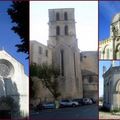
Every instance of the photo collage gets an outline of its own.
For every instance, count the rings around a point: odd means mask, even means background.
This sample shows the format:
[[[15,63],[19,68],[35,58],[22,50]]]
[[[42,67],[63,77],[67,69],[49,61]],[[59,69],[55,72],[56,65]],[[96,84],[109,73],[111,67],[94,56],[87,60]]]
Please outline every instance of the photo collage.
[[[17,0],[15,1],[0,1],[0,120],[19,120],[68,120],[85,120],[89,119],[94,120],[109,119],[120,120],[120,1],[47,1],[27,1]]]

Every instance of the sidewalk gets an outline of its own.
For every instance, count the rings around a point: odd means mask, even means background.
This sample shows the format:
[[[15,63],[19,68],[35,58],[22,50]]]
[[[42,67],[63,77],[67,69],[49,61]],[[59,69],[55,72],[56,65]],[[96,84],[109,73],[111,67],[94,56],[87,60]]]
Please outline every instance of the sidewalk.
[[[99,114],[99,119],[120,119],[120,111],[119,113],[115,113],[103,112],[100,111]]]

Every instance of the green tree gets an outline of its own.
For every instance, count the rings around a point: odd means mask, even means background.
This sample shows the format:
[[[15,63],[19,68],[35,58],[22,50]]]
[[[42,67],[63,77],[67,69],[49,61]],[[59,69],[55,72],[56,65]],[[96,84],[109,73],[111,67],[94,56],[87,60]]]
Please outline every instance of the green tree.
[[[53,96],[55,100],[61,95],[58,89],[58,77],[60,74],[59,69],[55,67],[52,65],[43,64],[41,65],[32,64],[30,67],[30,75],[31,77],[35,77],[35,76],[39,78],[45,87],[48,88],[48,89],[51,93]]]
[[[12,20],[12,23],[15,23],[13,27],[12,28],[13,31],[19,35],[21,40],[20,44],[16,44],[17,50],[19,52],[23,52],[27,54],[29,54],[29,1],[13,1],[12,5],[11,6],[7,11],[10,16]]]

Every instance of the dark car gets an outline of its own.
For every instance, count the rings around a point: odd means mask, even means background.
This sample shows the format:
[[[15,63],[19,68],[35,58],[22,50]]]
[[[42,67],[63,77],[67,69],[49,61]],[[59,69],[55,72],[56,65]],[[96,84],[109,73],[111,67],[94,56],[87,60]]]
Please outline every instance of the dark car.
[[[94,104],[95,102],[96,104],[96,100],[94,98],[90,98]]]
[[[37,111],[39,111],[45,109],[51,109],[55,108],[55,104],[52,102],[43,102],[45,103],[41,103],[36,106],[34,110]]]
[[[55,108],[55,104],[52,102],[45,102],[47,103],[43,103],[42,106],[44,109],[54,109]]]
[[[43,107],[42,103],[39,103],[35,108],[34,110],[37,111],[39,111],[43,109]]]
[[[85,105],[89,105],[93,104],[92,100],[89,98],[83,98],[83,104]]]

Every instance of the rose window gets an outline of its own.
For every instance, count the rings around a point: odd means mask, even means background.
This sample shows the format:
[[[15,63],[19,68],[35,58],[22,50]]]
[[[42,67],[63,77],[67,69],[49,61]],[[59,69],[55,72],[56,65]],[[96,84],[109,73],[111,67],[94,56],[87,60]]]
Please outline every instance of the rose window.
[[[0,76],[4,77],[8,78],[6,77],[11,77],[13,75],[14,71],[13,65],[8,61],[4,59],[0,59]]]

